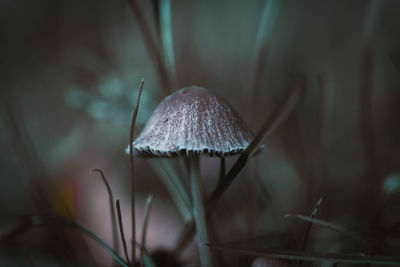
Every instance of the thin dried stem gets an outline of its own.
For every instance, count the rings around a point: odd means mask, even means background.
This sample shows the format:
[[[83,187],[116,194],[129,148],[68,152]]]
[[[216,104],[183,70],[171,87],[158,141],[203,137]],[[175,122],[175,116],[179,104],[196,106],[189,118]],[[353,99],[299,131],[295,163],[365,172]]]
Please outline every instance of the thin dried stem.
[[[119,249],[118,234],[117,223],[116,214],[114,206],[114,198],[111,187],[108,182],[102,170],[100,169],[95,169],[91,170],[94,172],[98,172],[100,175],[107,189],[109,200],[110,211],[111,217],[112,230],[113,242],[113,249],[116,251],[120,250]]]
[[[144,83],[144,79],[142,79],[140,86],[136,104],[132,117],[129,140],[129,154],[130,164],[131,186],[131,209],[132,231],[132,266],[135,266],[136,251],[135,247],[136,239],[135,232],[136,228],[135,223],[135,181],[134,172],[133,153],[133,149],[132,145],[133,141],[134,131],[137,115],[139,107],[140,99]]]
[[[306,229],[304,236],[302,245],[301,250],[303,251],[305,250],[309,234],[311,230],[312,224],[312,222],[309,222]],[[315,217],[319,210],[320,205],[321,205],[323,200],[325,196],[325,194],[324,193],[316,203],[310,217],[313,219]],[[299,261],[298,266],[301,267],[303,263],[303,261]]]
[[[116,206],[118,218],[118,222],[119,226],[121,239],[123,246],[125,257],[128,264],[129,265],[131,264],[128,256],[126,242],[123,226],[122,217],[121,213],[120,202],[118,198],[116,201]],[[133,244],[131,245],[135,247]]]

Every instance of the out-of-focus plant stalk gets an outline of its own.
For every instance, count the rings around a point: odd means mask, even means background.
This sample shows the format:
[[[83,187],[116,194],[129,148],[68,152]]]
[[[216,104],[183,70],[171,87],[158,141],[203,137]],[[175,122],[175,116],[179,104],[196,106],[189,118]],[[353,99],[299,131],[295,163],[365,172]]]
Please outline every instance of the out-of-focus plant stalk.
[[[267,56],[267,48],[272,36],[276,23],[279,13],[279,5],[280,5],[278,0],[268,0],[265,4],[262,15],[259,25],[254,52],[253,59],[253,65],[251,83],[252,93],[249,94],[250,98],[248,112],[248,123],[251,125],[254,121],[255,114],[256,110],[255,109],[260,92],[260,80],[262,76],[266,76],[264,72],[266,64]]]
[[[261,77],[265,76],[265,71],[267,63],[268,45],[272,37],[272,34],[274,30],[279,12],[279,1],[275,0],[267,0],[264,7],[257,34],[253,59],[251,87],[252,91],[249,95],[250,96],[248,108],[248,122],[250,126],[255,125],[256,113],[256,108],[260,94],[260,89]],[[258,160],[250,163],[249,170],[250,174],[249,191],[250,204],[248,220],[249,229],[248,229],[250,236],[253,236],[258,225],[259,208],[258,205],[257,195],[259,183],[258,170]]]
[[[371,194],[378,197],[380,187],[378,180],[379,171],[378,164],[378,159],[376,153],[373,119],[373,107],[372,98],[373,90],[372,86],[373,82],[373,56],[374,52],[371,46],[372,40],[378,17],[384,1],[370,0],[367,5],[365,21],[364,26],[363,43],[360,66],[359,100],[359,123],[361,139],[364,174],[366,178],[365,184],[367,185],[367,194]],[[380,207],[375,201],[376,208]]]
[[[146,48],[155,66],[159,76],[163,91],[163,96],[169,95],[171,88],[171,83],[168,74],[167,70],[166,70],[164,61],[161,55],[160,50],[152,33],[148,23],[145,18],[141,9],[136,0],[128,0],[132,11],[138,23],[144,39],[146,46]]]
[[[162,48],[162,52],[165,64],[171,84],[172,88],[175,88],[176,84],[176,70],[174,50],[173,43],[172,20],[171,13],[171,0],[160,0],[159,3],[160,27],[161,43]]]

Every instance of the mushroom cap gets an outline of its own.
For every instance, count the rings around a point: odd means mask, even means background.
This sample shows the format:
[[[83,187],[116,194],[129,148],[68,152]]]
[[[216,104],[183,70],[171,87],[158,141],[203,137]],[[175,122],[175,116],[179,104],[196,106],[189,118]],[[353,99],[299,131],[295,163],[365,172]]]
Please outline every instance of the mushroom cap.
[[[190,86],[177,91],[164,99],[158,106],[152,114],[142,132],[133,143],[134,155],[163,157],[167,156],[170,157],[174,156],[206,153],[211,156],[216,155],[222,157],[226,155],[231,155],[243,152],[247,147],[253,138],[253,135],[244,123],[227,103],[222,99],[214,95],[208,90],[204,88],[196,86]]]

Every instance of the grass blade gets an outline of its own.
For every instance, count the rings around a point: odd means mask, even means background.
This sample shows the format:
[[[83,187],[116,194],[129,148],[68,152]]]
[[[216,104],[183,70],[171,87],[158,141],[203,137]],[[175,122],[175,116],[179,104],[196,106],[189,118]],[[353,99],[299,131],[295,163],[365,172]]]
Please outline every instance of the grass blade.
[[[326,261],[356,264],[378,264],[392,266],[400,266],[400,257],[388,257],[376,256],[372,257],[361,254],[327,253],[310,252],[296,251],[280,249],[256,248],[244,248],[232,246],[220,245],[208,244],[212,249],[252,256],[260,256],[270,258],[274,258],[290,260],[300,260],[314,262],[322,262]]]
[[[110,209],[111,217],[113,241],[113,248],[116,252],[117,251],[119,250],[118,233],[116,217],[116,214],[114,206],[114,198],[111,187],[108,182],[102,170],[100,169],[94,169],[91,171],[96,172],[98,172],[104,183],[107,189],[109,200]]]
[[[307,225],[307,227],[304,235],[303,242],[301,248],[302,251],[304,251],[306,247],[307,242],[309,234],[311,230],[312,224],[312,222],[309,222]],[[313,218],[315,217],[319,210],[320,205],[321,205],[323,200],[325,196],[325,194],[323,194],[320,198],[315,205],[310,218],[314,219]],[[303,262],[301,261],[300,260],[298,266],[301,267]]]
[[[325,196],[325,195],[326,194],[322,195],[315,205],[315,206],[311,214],[310,218],[313,219],[315,217],[319,210],[320,205],[321,205],[323,200]],[[312,226],[312,222],[309,222],[309,223],[306,230],[304,237],[302,246],[302,250],[304,250],[306,245],[309,234],[310,231]]]
[[[291,215],[293,214],[288,214],[284,216],[287,218],[295,218],[312,223],[327,228],[345,235],[359,242],[367,245],[371,245],[369,242],[358,236],[341,227],[331,223],[323,220],[317,219],[307,216],[297,214]]]
[[[127,251],[126,241],[123,228],[122,216],[121,214],[120,203],[118,199],[116,202],[116,206],[118,217],[119,228],[120,230],[120,234],[123,246],[125,256],[126,260],[130,266],[130,263]]]
[[[144,83],[144,79],[142,79],[139,90],[136,104],[132,117],[129,139],[129,158],[130,164],[131,186],[131,209],[132,231],[132,266],[135,266],[136,250],[136,248],[134,244],[136,244],[135,228],[135,180],[134,173],[133,154],[133,150],[132,145],[133,141],[134,131],[137,115],[139,107],[140,99]]]
[[[142,229],[142,236],[141,240],[142,248],[142,256],[145,251],[144,251],[146,248],[146,242],[147,230],[149,221],[149,217],[151,212],[153,201],[153,196],[151,195],[149,195],[146,200],[145,206],[144,209],[144,215]]]
[[[146,200],[146,201],[144,209],[144,213],[142,229],[141,250],[141,261],[143,266],[146,267],[155,267],[155,265],[151,258],[147,253],[146,242],[147,230],[149,221],[149,217],[151,212],[153,200],[153,196],[149,195]]]

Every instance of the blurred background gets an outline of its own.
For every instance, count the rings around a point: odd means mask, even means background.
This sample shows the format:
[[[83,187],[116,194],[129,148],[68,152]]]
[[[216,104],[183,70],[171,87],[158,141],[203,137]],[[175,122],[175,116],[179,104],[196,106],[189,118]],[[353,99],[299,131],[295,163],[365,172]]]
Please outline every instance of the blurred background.
[[[317,217],[341,226],[375,244],[400,218],[400,2],[395,0],[377,1],[210,1],[137,1],[140,11],[156,41],[167,70],[169,85],[165,86],[142,33],[140,26],[127,1],[1,0],[0,5],[0,73],[1,81],[0,130],[0,226],[4,229],[24,215],[55,213],[75,220],[112,245],[111,217],[107,191],[99,175],[91,170],[97,168],[103,170],[116,199],[120,199],[126,237],[130,236],[130,204],[129,159],[125,152],[129,139],[130,122],[142,77],[145,81],[135,131],[136,137],[157,105],[167,94],[189,85],[203,86],[227,100],[255,133],[281,101],[293,88],[293,76],[302,75],[308,81],[304,98],[294,113],[270,136],[264,140],[265,148],[253,158],[224,195],[212,219],[216,243],[231,243],[254,247],[265,246],[325,252],[356,252],[371,253],[371,249],[323,227],[313,226],[306,248],[301,246],[307,223],[283,215],[290,214],[310,215],[317,200],[324,195]],[[72,230],[59,230],[49,227],[29,230],[2,241],[0,245],[0,266],[111,266],[112,258],[100,245]],[[154,198],[147,238],[148,250],[172,250],[186,218],[165,186],[156,160],[136,159],[137,191],[137,234],[140,238],[145,199],[151,193]],[[203,157],[201,169],[208,194],[216,187],[220,159]],[[252,263],[252,258],[222,252],[230,266]],[[396,227],[386,241],[397,248],[386,253],[399,255],[400,228]],[[180,255],[184,263],[198,263],[196,247],[192,245]],[[160,163],[179,173],[180,160],[172,159]],[[162,3],[169,3],[170,17],[163,15]],[[237,158],[232,157],[226,160],[228,169]],[[123,255],[121,244],[118,251]]]

